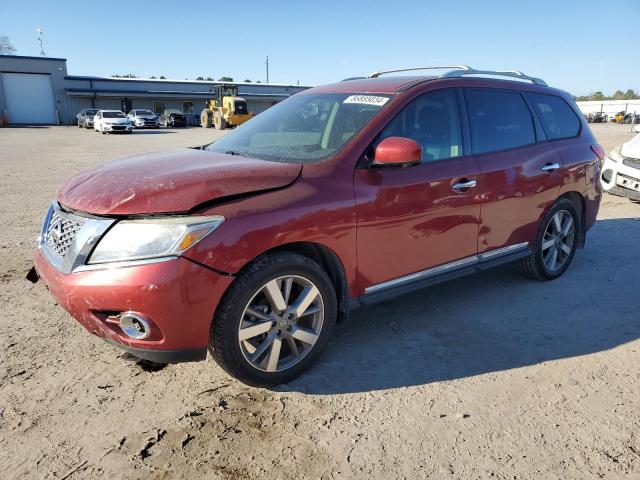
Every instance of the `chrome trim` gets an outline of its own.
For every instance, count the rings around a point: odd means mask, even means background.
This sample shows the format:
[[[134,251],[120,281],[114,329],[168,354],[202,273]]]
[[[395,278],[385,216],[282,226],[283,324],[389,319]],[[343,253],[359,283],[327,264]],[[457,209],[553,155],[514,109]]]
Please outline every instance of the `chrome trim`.
[[[95,271],[131,267],[167,262],[179,258],[178,256],[168,256],[166,257],[161,257],[127,261],[112,262],[81,265],[75,268],[73,272],[78,272]]]
[[[541,167],[541,171],[548,172],[550,173],[560,168],[560,165],[557,163],[549,163],[551,164],[546,164]]]
[[[149,324],[141,315],[131,311],[128,311],[121,314],[119,321],[119,326],[123,333],[129,337],[138,340],[142,340],[148,338],[151,332]],[[142,326],[142,331],[139,331],[135,326],[135,322],[137,322]]]
[[[452,188],[457,191],[476,187],[477,183],[475,180],[469,180],[465,182],[459,182],[455,184],[452,185]]]
[[[53,202],[46,216],[38,243],[38,247],[47,261],[57,269],[66,274],[71,273],[85,263],[94,246],[111,225],[116,221],[113,219],[107,219],[84,216],[65,211],[55,202]],[[47,243],[46,236],[50,222],[54,212],[58,215],[82,224],[64,256],[57,255]]]
[[[528,247],[529,242],[523,242],[517,244],[511,245],[461,259],[397,278],[373,285],[365,288],[365,295],[373,293],[410,282],[434,276],[459,269],[465,266],[477,264],[490,259],[523,250]]]
[[[527,248],[530,242],[523,242],[520,243],[500,248],[486,252],[484,252],[478,255],[480,261],[496,257],[505,254],[511,253]]]
[[[448,263],[394,279],[387,281],[365,288],[365,294],[373,293],[381,290],[406,283],[424,278],[427,278],[454,269],[468,265],[477,263],[477,256],[476,255],[465,258]]]

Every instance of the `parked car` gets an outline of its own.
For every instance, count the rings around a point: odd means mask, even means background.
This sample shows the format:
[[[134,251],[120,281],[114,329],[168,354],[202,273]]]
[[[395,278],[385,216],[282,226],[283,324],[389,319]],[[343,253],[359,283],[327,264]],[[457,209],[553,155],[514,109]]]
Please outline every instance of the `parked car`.
[[[144,109],[135,109],[131,110],[127,116],[131,123],[134,128],[159,128],[159,123],[158,116],[150,110]]]
[[[166,127],[186,127],[187,122],[186,117],[182,111],[174,109],[169,109],[164,111],[160,117],[160,124]]]
[[[82,109],[76,116],[77,120],[77,124],[79,128],[93,128],[93,119],[95,115],[98,111],[98,109]]]
[[[104,133],[102,134],[119,132],[124,133],[132,133],[132,126],[130,122],[122,111],[114,110],[98,110],[94,118],[94,131]]]
[[[608,154],[605,160],[602,172],[602,184],[605,191],[616,195],[623,196],[640,201],[640,135],[636,135],[634,138],[613,150]]]
[[[209,351],[221,367],[237,378],[252,385],[271,385],[292,380],[312,365],[328,342],[337,320],[346,320],[350,310],[460,276],[515,261],[525,274],[539,280],[553,280],[565,272],[595,221],[601,198],[600,167],[604,154],[569,93],[546,86],[544,81],[515,72],[487,72],[461,67],[438,77],[386,77],[379,75],[313,88],[292,96],[206,147],[137,155],[105,164],[74,176],[59,190],[45,218],[35,258],[35,269],[59,303],[88,330],[140,358],[162,363],[203,360]]]

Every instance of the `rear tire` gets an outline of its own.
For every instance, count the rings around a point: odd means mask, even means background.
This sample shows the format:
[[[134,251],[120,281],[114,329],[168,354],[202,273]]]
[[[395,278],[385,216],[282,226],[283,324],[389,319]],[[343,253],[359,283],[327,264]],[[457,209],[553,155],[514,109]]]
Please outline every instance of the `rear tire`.
[[[337,316],[337,302],[335,290],[327,274],[317,263],[302,255],[290,252],[267,254],[248,266],[237,278],[224,295],[216,311],[211,328],[209,350],[215,360],[227,373],[245,383],[256,386],[270,386],[288,382],[299,376],[315,362],[325,347],[334,329]],[[296,314],[296,305],[304,304],[300,311]]]
[[[559,277],[566,271],[573,260],[580,236],[582,227],[578,210],[573,202],[566,198],[559,198],[543,217],[540,223],[535,242],[532,247],[532,255],[520,261],[520,269],[526,276],[540,281],[551,280]]]

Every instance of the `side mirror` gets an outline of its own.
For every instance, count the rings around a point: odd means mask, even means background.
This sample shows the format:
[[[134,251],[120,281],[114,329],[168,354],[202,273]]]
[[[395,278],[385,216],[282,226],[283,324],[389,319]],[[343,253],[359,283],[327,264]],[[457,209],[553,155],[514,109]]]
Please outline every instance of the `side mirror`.
[[[375,156],[373,165],[380,166],[410,166],[421,162],[422,158],[422,148],[420,144],[413,140],[405,137],[388,137],[381,141],[377,146],[374,154]]]

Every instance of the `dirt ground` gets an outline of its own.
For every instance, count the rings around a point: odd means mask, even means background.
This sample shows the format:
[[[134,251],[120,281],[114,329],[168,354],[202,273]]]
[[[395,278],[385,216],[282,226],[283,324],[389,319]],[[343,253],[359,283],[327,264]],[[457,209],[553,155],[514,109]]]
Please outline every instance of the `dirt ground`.
[[[0,129],[0,356],[0,479],[60,479],[413,478],[581,479],[594,478],[640,478],[640,248],[640,204],[605,194],[598,221],[567,274],[554,282],[540,283],[522,278],[512,266],[451,282],[356,312],[348,324],[340,325],[322,361],[301,379],[272,391],[249,388],[228,377],[211,359],[201,363],[173,365],[153,372],[87,332],[54,302],[41,283],[33,285],[24,279],[44,214],[58,186],[70,175],[96,163],[133,153],[206,144],[218,133],[202,129],[138,132],[128,136],[105,136],[71,127]],[[627,126],[593,125],[593,130],[607,150],[632,137]]]

